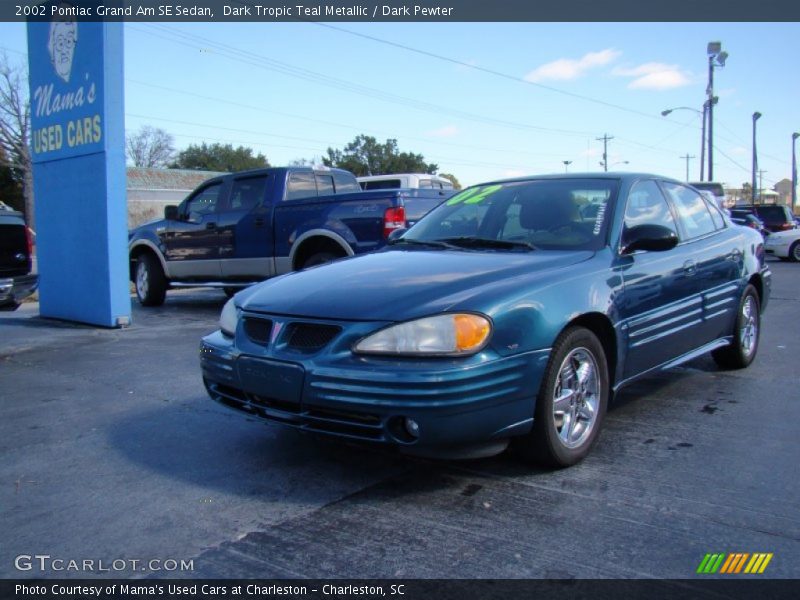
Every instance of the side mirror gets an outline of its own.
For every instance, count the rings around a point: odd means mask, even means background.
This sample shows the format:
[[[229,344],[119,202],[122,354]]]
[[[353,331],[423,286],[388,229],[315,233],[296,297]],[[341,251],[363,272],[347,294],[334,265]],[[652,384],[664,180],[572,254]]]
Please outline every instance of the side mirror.
[[[398,228],[391,231],[387,239],[387,244],[391,244],[395,243],[401,239],[402,237],[408,230],[407,228]]]
[[[179,216],[178,206],[174,205],[167,205],[164,209],[164,218],[167,220],[178,220]]]
[[[631,228],[625,231],[623,238],[623,254],[630,254],[636,251],[666,251],[675,247],[679,241],[675,232],[665,226],[653,224],[643,224]]]

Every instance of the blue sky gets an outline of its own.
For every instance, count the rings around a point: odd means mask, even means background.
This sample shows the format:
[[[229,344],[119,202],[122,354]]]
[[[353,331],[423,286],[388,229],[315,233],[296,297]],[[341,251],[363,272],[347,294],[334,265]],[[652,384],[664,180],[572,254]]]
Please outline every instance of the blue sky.
[[[563,160],[571,160],[570,171],[599,171],[603,144],[594,139],[609,133],[609,163],[616,169],[647,171],[684,179],[686,152],[697,157],[690,161],[690,179],[699,177],[701,115],[685,109],[661,118],[660,111],[677,106],[702,107],[707,80],[706,43],[718,39],[730,56],[725,67],[715,71],[715,91],[720,99],[715,112],[715,179],[736,186],[750,180],[752,112],[764,114],[758,124],[759,161],[765,188],[791,175],[791,133],[800,130],[800,84],[797,76],[800,23],[650,23],[640,24],[570,23],[397,23],[335,24],[341,28],[467,64],[457,64],[313,23],[193,24],[154,23],[125,25],[126,129],[133,131],[148,123],[173,133],[178,149],[200,141],[244,144],[264,153],[274,165],[322,155],[328,146],[341,147],[360,133],[397,139],[401,149],[419,153],[468,184],[509,176],[564,171]],[[23,24],[0,23],[0,48],[13,60],[25,60],[26,42]],[[512,77],[493,75],[465,65],[489,69]]]

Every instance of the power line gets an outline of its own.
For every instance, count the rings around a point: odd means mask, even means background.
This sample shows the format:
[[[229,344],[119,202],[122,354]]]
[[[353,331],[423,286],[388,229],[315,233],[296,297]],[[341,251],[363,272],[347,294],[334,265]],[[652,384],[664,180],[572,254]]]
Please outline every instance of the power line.
[[[592,97],[564,90],[529,80],[493,69],[477,65],[428,51],[412,47],[408,45],[383,39],[378,37],[350,30],[327,23],[312,21],[305,21],[308,23],[372,41],[378,43],[394,47],[431,58],[468,68],[512,81],[529,85],[563,95],[623,111],[643,117],[660,120],[657,116],[635,109]]]
[[[126,78],[126,82],[196,98],[252,110],[261,113],[269,113],[284,117],[357,131],[361,134],[365,132],[387,136],[392,139],[420,141],[429,144],[496,152],[548,157],[553,157],[553,153],[533,152],[524,150],[492,147],[446,142],[439,140],[412,136],[368,128],[327,120],[275,110],[217,97],[191,92],[184,90],[128,78]]]
[[[500,119],[463,111],[456,110],[432,103],[411,98],[354,83],[280,61],[205,38],[170,28],[150,24],[148,29],[155,29],[155,32],[139,28],[132,29],[209,53],[209,46],[222,56],[232,60],[337,89],[432,113],[449,115],[464,119],[516,129],[521,128],[551,133],[584,137],[593,133],[583,131],[554,128]],[[167,37],[156,32],[167,32]]]

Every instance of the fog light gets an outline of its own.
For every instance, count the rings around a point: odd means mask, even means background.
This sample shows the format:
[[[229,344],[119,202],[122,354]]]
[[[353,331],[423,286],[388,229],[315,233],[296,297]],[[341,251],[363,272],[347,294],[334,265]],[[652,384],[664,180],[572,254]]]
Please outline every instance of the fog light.
[[[410,418],[405,418],[404,425],[406,430],[408,434],[414,438],[419,438],[419,429],[420,431],[419,425],[416,421]]]

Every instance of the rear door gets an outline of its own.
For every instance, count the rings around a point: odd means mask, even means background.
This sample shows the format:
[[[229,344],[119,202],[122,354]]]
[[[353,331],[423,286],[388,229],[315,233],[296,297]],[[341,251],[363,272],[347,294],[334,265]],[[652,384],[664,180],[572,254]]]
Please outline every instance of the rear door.
[[[272,196],[275,176],[271,173],[254,176],[236,178],[232,180],[230,191],[220,211],[218,225],[220,244],[220,265],[222,276],[226,279],[241,279],[246,280],[263,279],[275,275],[274,260],[274,237],[272,229],[273,206],[269,200]]]
[[[182,203],[178,220],[170,221],[164,240],[165,250],[165,257],[168,262],[171,278],[183,280],[201,280],[216,279],[221,276],[219,257],[220,237],[218,231],[219,208],[225,197],[226,185],[224,181],[216,181],[200,188]]]
[[[741,292],[740,278],[744,268],[744,259],[740,235],[727,226],[718,209],[690,187],[676,182],[663,182],[662,187],[675,208],[682,237],[681,249],[688,254],[687,261],[691,261],[694,270],[690,286],[692,297],[699,300],[703,309],[703,320],[692,332],[689,347],[694,348],[730,333]]]

